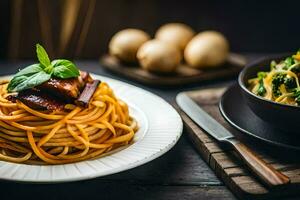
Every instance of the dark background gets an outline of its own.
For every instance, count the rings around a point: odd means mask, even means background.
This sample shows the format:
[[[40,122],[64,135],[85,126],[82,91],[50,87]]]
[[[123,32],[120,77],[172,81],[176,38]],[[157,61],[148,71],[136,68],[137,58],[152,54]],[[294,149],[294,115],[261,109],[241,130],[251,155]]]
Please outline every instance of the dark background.
[[[0,59],[21,59],[34,57],[34,44],[38,42],[44,44],[52,56],[62,56],[74,58],[97,58],[107,51],[107,45],[112,35],[121,29],[131,27],[143,29],[153,35],[155,31],[161,24],[169,22],[181,22],[189,24],[197,31],[212,29],[220,31],[227,36],[231,44],[232,51],[239,52],[268,53],[292,51],[296,51],[300,46],[300,1],[244,1],[190,0],[181,1],[167,0],[98,0],[0,0]],[[60,8],[67,2],[72,3],[81,1],[79,14],[76,19],[76,27],[72,33],[70,41],[64,52],[59,51],[59,36],[62,25],[62,13],[66,11]],[[83,22],[89,9],[89,5],[94,8],[88,30],[81,46],[78,43]],[[16,28],[16,21],[18,15],[21,21]],[[44,33],[42,30],[44,25]]]

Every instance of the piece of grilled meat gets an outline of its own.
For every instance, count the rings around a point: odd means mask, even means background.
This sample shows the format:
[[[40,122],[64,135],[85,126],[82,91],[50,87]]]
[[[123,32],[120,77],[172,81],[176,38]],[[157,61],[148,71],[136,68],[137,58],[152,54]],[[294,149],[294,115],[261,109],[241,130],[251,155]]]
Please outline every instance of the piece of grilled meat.
[[[48,81],[36,87],[38,89],[42,91],[46,91],[59,98],[61,98],[65,101],[69,103],[74,101],[74,100],[78,98],[86,83],[91,82],[94,80],[90,77],[89,73],[81,71],[79,77],[77,78],[64,79],[52,78]]]
[[[20,91],[17,96],[13,97],[18,100],[19,100],[29,107],[36,110],[63,110],[66,103],[45,93],[37,90],[35,89],[28,89],[26,90]]]
[[[31,108],[38,110],[63,110],[66,103],[74,103],[74,100],[78,98],[86,84],[87,83],[93,82],[93,80],[89,74],[89,73],[81,71],[79,77],[77,78],[64,79],[52,78],[48,81],[34,88],[21,91],[15,96],[10,96],[6,99],[13,101],[19,100]]]

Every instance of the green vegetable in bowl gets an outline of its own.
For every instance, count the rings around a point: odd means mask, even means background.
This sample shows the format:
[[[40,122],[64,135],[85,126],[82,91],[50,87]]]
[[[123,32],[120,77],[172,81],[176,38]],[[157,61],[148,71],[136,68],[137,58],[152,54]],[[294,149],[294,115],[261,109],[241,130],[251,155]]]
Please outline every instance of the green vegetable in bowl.
[[[292,89],[297,87],[296,81],[295,78],[289,76],[285,76],[284,80],[284,84],[287,90],[292,90]]]
[[[282,86],[280,85],[284,83],[285,75],[286,74],[281,73],[277,73],[279,74],[274,75],[272,79],[272,91],[274,96],[277,97],[281,95],[281,90],[280,92],[279,87]]]
[[[283,69],[287,70],[288,69],[294,64],[294,59],[291,57],[287,57],[284,61],[285,66],[284,67]]]
[[[7,90],[10,92],[17,92],[37,86],[47,81],[52,77],[56,78],[65,79],[77,77],[81,74],[75,64],[68,60],[64,59],[58,59],[51,62],[46,51],[40,44],[36,44],[36,49],[37,57],[40,63],[30,65],[16,73],[12,79],[9,83]]]
[[[261,96],[263,96],[266,92],[266,90],[264,84],[263,79],[266,75],[266,73],[264,72],[259,72],[257,76],[258,76],[259,81],[259,85],[257,90],[257,94]]]
[[[300,89],[295,89],[293,93],[293,97],[294,97],[296,102],[299,104],[300,102]]]

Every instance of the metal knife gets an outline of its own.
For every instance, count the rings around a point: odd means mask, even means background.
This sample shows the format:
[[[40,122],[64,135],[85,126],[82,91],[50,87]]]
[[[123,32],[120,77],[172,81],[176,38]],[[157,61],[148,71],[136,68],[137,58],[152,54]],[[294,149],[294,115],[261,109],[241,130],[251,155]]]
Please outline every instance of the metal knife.
[[[265,184],[269,187],[271,187],[288,184],[291,180],[286,176],[258,157],[257,155],[244,144],[240,142],[237,138],[214,119],[190,98],[185,92],[177,94],[176,101],[180,108],[198,125],[207,133],[213,137],[217,140],[221,142],[226,142],[231,144],[239,154],[243,160],[256,176]]]

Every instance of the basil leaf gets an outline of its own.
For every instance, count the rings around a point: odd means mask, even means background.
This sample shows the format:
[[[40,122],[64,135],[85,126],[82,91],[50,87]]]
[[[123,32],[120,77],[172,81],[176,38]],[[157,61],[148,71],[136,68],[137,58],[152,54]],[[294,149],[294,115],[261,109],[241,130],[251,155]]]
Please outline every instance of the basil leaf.
[[[43,71],[39,64],[33,64],[21,70],[17,73],[15,74],[13,78],[10,82],[7,89],[8,89],[9,92],[15,91],[14,88],[18,86],[17,85],[22,83],[23,82],[30,76],[39,72]]]
[[[27,89],[32,88],[43,83],[47,81],[51,78],[51,75],[46,73],[45,71],[41,71],[36,73],[28,75],[23,75],[15,77],[11,80],[7,88],[9,92],[18,92]]]
[[[52,66],[55,67],[62,65],[68,66],[71,65],[75,66],[76,65],[72,62],[66,59],[55,59],[57,60],[53,60],[51,63]]]
[[[74,68],[69,66],[70,67],[63,66],[65,65],[61,65],[56,67],[53,69],[53,76],[64,79],[70,78],[77,77],[79,76],[79,72],[78,69]]]
[[[77,77],[81,74],[80,73],[78,69],[75,65],[75,64],[68,60],[62,59],[58,59],[60,60],[55,60],[51,63],[53,67],[53,76],[64,79],[69,78]]]
[[[23,76],[14,77],[9,83],[7,88],[8,92],[15,92],[15,87],[17,87],[17,85],[23,82],[27,79],[27,76],[25,76],[21,75]]]
[[[36,51],[38,59],[43,68],[45,68],[49,66],[50,64],[51,66],[51,64],[50,60],[46,51],[40,44],[36,44]]]
[[[24,75],[26,76],[32,74],[42,71],[43,71],[43,70],[40,65],[41,64],[33,64],[29,66],[28,66],[25,68],[21,70],[13,76],[16,77]]]

